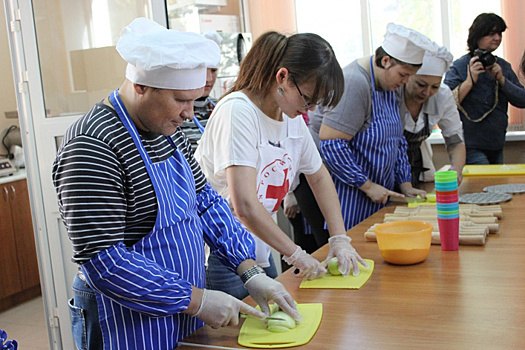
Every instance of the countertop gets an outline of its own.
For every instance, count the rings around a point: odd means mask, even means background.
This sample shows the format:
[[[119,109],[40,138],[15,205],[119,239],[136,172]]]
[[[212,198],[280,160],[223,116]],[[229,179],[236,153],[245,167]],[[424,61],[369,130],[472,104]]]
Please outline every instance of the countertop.
[[[432,245],[428,258],[423,263],[407,266],[397,266],[386,263],[382,258],[375,242],[365,242],[364,232],[375,223],[382,222],[385,214],[394,211],[395,205],[389,205],[349,231],[354,246],[363,257],[375,260],[375,269],[369,281],[359,290],[331,290],[299,289],[300,280],[293,276],[290,269],[278,277],[298,303],[323,303],[323,319],[317,333],[309,343],[299,348],[305,349],[515,349],[524,347],[525,313],[525,217],[522,212],[525,205],[525,195],[517,194],[511,201],[501,204],[504,217],[500,222],[499,232],[488,237],[485,246],[460,246],[458,251],[442,251],[440,245]],[[243,349],[237,342],[240,326],[223,328],[216,330],[205,326],[182,341],[178,349]],[[479,177],[465,177],[460,187],[460,193],[480,192],[484,186],[508,183],[525,183],[525,176],[483,176]],[[326,257],[328,246],[324,246],[312,255],[320,260]],[[426,183],[427,191],[433,190],[433,183]],[[253,300],[249,297],[245,300],[254,306]]]
[[[27,178],[26,169],[24,168],[20,168],[22,169],[18,169],[14,174],[8,176],[4,176],[0,177],[0,185]]]
[[[506,136],[506,140],[507,142],[512,141],[525,141],[525,131],[507,131]],[[444,140],[442,136],[441,130],[437,130],[432,132],[428,139],[430,144],[444,144]]]

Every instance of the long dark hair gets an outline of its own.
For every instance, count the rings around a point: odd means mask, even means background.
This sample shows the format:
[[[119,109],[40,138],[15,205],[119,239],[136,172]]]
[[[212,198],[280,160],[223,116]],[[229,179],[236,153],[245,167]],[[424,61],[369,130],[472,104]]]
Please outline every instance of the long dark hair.
[[[322,98],[322,107],[335,107],[340,100],[344,90],[344,80],[342,70],[329,43],[318,35],[310,33],[302,33],[293,35],[289,37],[274,31],[264,33],[258,38],[242,62],[236,82],[227,94],[245,89],[257,94],[267,94],[272,86],[271,82],[280,68],[286,68],[298,84],[310,81],[315,82],[315,87],[310,100],[316,102]]]
[[[507,27],[505,21],[499,16],[493,13],[482,13],[475,18],[470,28],[468,37],[467,42],[468,51],[473,54],[474,50],[478,48],[478,41],[485,36],[496,33],[501,33],[505,31]]]

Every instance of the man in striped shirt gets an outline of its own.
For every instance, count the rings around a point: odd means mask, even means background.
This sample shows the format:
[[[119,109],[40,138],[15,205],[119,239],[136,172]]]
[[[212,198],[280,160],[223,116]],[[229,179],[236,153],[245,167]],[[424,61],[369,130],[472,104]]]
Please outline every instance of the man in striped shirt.
[[[53,166],[53,180],[56,188],[60,212],[73,245],[73,261],[79,264],[79,273],[75,278],[73,286],[74,297],[70,302],[73,335],[78,348],[99,349],[174,349],[180,340],[206,323],[215,328],[238,324],[239,312],[261,317],[269,313],[268,301],[273,300],[298,321],[300,316],[292,298],[280,283],[266,276],[255,263],[254,243],[251,237],[233,217],[226,202],[208,184],[192,154],[190,144],[180,130],[182,121],[193,117],[193,100],[202,95],[207,67],[217,65],[220,55],[216,44],[196,34],[168,30],[147,19],[137,18],[124,29],[116,48],[128,63],[125,82],[105,100],[97,104],[67,131]],[[208,244],[228,267],[239,274],[251,296],[260,304],[262,312],[224,293],[204,289],[204,243]]]

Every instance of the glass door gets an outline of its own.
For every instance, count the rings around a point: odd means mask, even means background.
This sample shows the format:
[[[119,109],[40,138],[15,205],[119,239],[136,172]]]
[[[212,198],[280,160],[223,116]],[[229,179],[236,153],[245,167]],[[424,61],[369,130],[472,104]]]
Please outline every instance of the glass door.
[[[165,27],[167,18],[164,0],[50,0],[44,1],[4,0],[10,47],[17,98],[17,103],[25,155],[28,180],[44,304],[48,324],[50,349],[75,349],[71,334],[68,300],[71,296],[71,284],[78,267],[71,262],[72,249],[65,228],[61,222],[51,177],[52,164],[63,135],[69,126],[91,108],[93,104],[107,97],[109,93],[120,86],[124,78],[125,64],[115,49],[121,30],[136,17],[152,18]]]

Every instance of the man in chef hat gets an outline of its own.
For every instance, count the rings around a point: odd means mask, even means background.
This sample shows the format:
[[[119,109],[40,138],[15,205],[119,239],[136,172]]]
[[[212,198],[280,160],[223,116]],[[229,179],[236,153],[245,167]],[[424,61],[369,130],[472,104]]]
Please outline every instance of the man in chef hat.
[[[194,107],[195,117],[191,120],[183,121],[182,130],[191,143],[193,153],[195,153],[199,141],[209,118],[217,102],[211,98],[210,95],[216,81],[218,72],[218,64],[215,66],[208,66],[203,95],[194,101]],[[222,38],[220,34],[214,30],[203,32],[202,36],[216,43],[221,48]]]
[[[410,166],[406,155],[407,145],[402,133],[402,127],[395,93],[396,89],[407,83],[409,77],[415,74],[421,65],[426,51],[435,52],[435,47],[430,39],[418,32],[400,25],[389,23],[384,41],[373,56],[368,56],[355,60],[343,69],[345,80],[345,91],[342,99],[334,109],[317,108],[310,116],[312,133],[318,144],[326,165],[330,171],[340,198],[346,229],[351,228],[386,205],[390,197],[414,197],[418,195],[425,197],[425,192],[412,187]],[[394,185],[399,188],[400,193],[394,191]]]
[[[70,301],[73,333],[79,349],[86,336],[89,349],[174,349],[178,341],[206,323],[215,328],[237,324],[240,312],[260,318],[269,313],[268,301],[273,300],[297,320],[301,319],[293,300],[282,284],[266,276],[262,268],[256,265],[253,239],[232,216],[228,204],[208,184],[193,156],[189,143],[179,128],[183,121],[193,117],[193,101],[202,95],[208,67],[217,65],[220,57],[219,48],[215,43],[197,34],[169,30],[147,19],[138,18],[125,28],[116,48],[127,63],[125,83],[110,95],[109,100],[98,103],[67,131],[54,163],[53,178],[61,214],[73,246],[73,261],[79,265],[79,271],[73,282],[73,297]],[[225,265],[239,274],[251,296],[260,304],[262,312],[224,293],[205,289],[204,256],[204,243],[208,244]]]
[[[461,183],[463,166],[466,160],[466,152],[463,134],[463,128],[453,95],[450,89],[442,83],[442,78],[452,65],[453,56],[445,47],[436,45],[436,53],[427,51],[423,59],[423,64],[416,74],[411,76],[407,84],[396,91],[398,98],[401,118],[404,124],[404,134],[408,144],[408,158],[411,166],[413,187],[418,185],[419,181],[433,181],[433,166],[431,149],[425,141],[431,134],[434,126],[438,125],[444,138],[451,165],[450,169],[458,172],[458,184]]]

